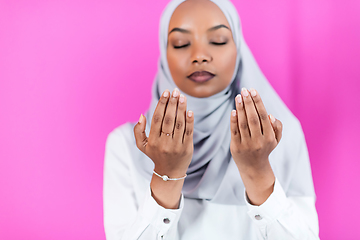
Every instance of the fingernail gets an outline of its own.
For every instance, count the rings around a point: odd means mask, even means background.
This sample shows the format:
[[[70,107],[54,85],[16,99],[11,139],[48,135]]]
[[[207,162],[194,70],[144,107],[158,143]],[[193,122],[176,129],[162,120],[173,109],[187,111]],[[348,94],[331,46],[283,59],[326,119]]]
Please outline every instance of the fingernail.
[[[168,90],[165,90],[163,94],[164,97],[168,97],[169,95],[169,94]]]
[[[192,117],[193,116],[193,112],[190,110],[189,110],[187,115],[189,116],[187,117]]]
[[[180,94],[179,102],[182,103],[184,103],[185,99],[184,95],[182,94]]]
[[[246,88],[242,88],[241,92],[244,97],[248,97],[249,95],[249,93],[247,89]]]
[[[232,110],[231,115],[235,117],[236,115],[236,110]]]
[[[236,97],[236,102],[240,104],[241,104],[242,100],[242,98],[240,94],[239,93]]]
[[[173,92],[173,97],[178,97],[179,95],[179,91],[176,87]]]
[[[252,97],[255,97],[257,94],[256,90],[252,88],[250,88],[250,92]]]
[[[143,116],[142,113],[138,121],[140,123],[142,123],[143,119]]]
[[[270,115],[270,121],[273,123],[275,123],[275,118],[271,113]]]

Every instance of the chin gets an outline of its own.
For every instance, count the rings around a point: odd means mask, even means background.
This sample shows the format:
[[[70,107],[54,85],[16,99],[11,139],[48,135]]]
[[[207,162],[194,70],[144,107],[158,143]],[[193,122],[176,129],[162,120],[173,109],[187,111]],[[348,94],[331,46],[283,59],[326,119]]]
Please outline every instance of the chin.
[[[187,94],[193,97],[202,98],[206,98],[216,94],[216,92],[215,92],[210,89],[206,89],[200,88],[202,89],[195,89],[197,88],[193,89],[194,90],[188,93]]]

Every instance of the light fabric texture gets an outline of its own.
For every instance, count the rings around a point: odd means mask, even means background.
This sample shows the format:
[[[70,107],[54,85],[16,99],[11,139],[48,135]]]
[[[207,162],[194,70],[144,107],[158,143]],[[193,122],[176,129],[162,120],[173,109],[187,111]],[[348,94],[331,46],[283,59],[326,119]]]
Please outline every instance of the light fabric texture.
[[[187,198],[182,194],[179,209],[174,210],[162,208],[151,196],[150,189],[151,177],[144,177],[143,173],[139,171],[139,163],[133,160],[143,156],[141,152],[136,150],[133,134],[133,124],[127,123],[110,132],[106,145],[104,172],[104,225],[107,240],[203,240],[217,240],[221,239],[232,240],[252,240],[257,239],[278,240],[282,239],[291,240],[295,239],[304,240],[317,240],[319,232],[317,216],[314,197],[300,196],[287,197],[280,182],[277,178],[276,180],[273,193],[261,206],[253,206],[246,201],[245,192],[240,193],[245,204],[219,204],[212,201]],[[231,161],[230,166],[236,168],[235,163]],[[163,219],[169,219],[169,223],[165,223]]]
[[[193,111],[195,116],[194,133],[194,153],[192,161],[187,172],[188,176],[185,180],[180,207],[176,210],[165,209],[157,204],[150,194],[150,183],[154,164],[147,156],[137,149],[132,129],[135,123],[128,123],[116,129],[109,135],[106,148],[104,174],[104,222],[107,239],[251,239],[318,239],[318,222],[315,207],[315,196],[308,154],[304,136],[299,122],[288,109],[270,85],[257,65],[242,36],[240,21],[235,8],[229,1],[223,0],[212,1],[223,11],[229,23],[237,49],[237,65],[231,84],[221,92],[207,98],[197,98],[186,95],[189,109]],[[234,106],[234,98],[242,87],[254,88],[259,92],[267,111],[283,122],[283,138],[269,157],[276,179],[274,191],[264,204],[258,207],[249,205],[244,196],[245,190],[238,170],[230,154],[230,114]],[[169,3],[162,16],[160,23],[160,56],[158,73],[153,86],[153,96],[149,110],[146,114],[147,120],[146,132],[149,134],[152,116],[161,94],[165,89],[173,90],[176,86],[171,76],[166,59],[167,33],[170,19],[173,12],[182,1],[176,0]],[[169,224],[163,223],[165,218],[170,220]],[[255,215],[259,215],[262,219],[256,220]]]

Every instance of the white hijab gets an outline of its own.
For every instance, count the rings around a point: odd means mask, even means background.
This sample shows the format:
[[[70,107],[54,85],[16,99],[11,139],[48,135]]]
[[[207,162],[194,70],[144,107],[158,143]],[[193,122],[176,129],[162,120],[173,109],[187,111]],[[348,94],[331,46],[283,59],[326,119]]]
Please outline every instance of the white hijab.
[[[230,154],[230,114],[234,106],[234,98],[240,91],[242,87],[255,88],[261,96],[267,110],[284,124],[283,137],[280,143],[270,156],[270,160],[274,173],[288,195],[303,195],[314,196],[314,191],[306,145],[301,127],[298,121],[288,109],[270,85],[260,70],[242,36],[240,20],[235,7],[228,0],[212,0],[224,13],[230,26],[237,50],[236,68],[233,75],[233,79],[229,86],[221,92],[206,98],[196,98],[182,93],[187,97],[188,109],[193,111],[195,119],[194,128],[194,152],[192,161],[188,169],[183,189],[184,198],[205,199],[213,202],[227,204],[244,204],[244,186],[237,168]],[[158,72],[153,86],[152,99],[149,111],[147,113],[147,135],[149,132],[152,116],[160,96],[165,89],[173,90],[176,86],[169,71],[166,55],[169,23],[174,10],[185,0],[175,0],[170,2],[163,12],[160,22],[160,56]]]

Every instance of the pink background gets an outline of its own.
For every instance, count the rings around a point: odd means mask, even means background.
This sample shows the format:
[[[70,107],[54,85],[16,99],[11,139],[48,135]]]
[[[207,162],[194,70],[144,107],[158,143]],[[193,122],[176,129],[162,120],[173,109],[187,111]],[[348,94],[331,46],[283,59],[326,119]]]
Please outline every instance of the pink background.
[[[156,70],[158,55],[158,23],[160,15],[167,1],[64,0],[60,1],[10,1],[0,0],[0,239],[104,239],[102,212],[102,186],[104,145],[108,132],[126,121],[135,121],[148,107],[152,83]],[[358,204],[360,194],[359,129],[360,51],[360,0],[292,0],[254,1],[234,0],[242,19],[245,37],[260,66],[271,83],[289,107],[302,122],[309,149],[317,198],[317,207],[320,223],[320,238],[325,239],[360,239],[358,228],[360,210]]]

